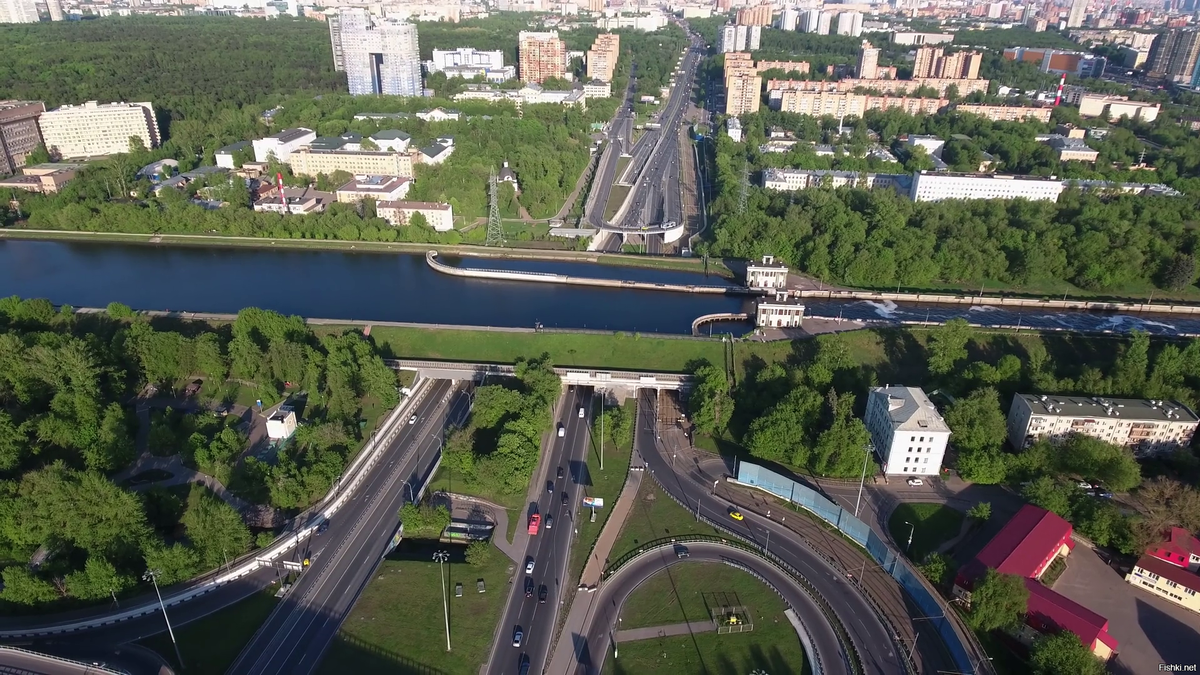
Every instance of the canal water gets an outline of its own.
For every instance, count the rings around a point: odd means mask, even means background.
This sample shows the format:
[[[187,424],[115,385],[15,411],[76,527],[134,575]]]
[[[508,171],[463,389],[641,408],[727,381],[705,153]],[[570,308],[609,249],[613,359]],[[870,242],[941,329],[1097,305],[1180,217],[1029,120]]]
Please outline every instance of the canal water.
[[[232,313],[250,305],[305,317],[507,327],[533,327],[538,321],[548,328],[576,328],[689,334],[693,318],[709,313],[746,311],[746,297],[641,291],[460,278],[437,273],[428,267],[422,254],[388,254],[284,249],[214,248],[12,240],[0,240],[0,295],[46,298],[57,304],[102,307],[115,300],[137,309]],[[665,283],[717,284],[721,279],[692,273],[538,261],[537,267],[524,267],[526,261],[467,259],[460,262],[465,266],[518,268],[583,276],[602,276]]]
[[[233,313],[249,305],[314,318],[512,327],[578,328],[688,334],[694,319],[705,314],[753,311],[748,297],[600,288],[464,278],[440,274],[427,267],[423,254],[391,254],[309,250],[179,247],[123,244],[0,240],[0,296],[44,297],[60,305],[102,307],[115,300],[137,309]],[[1162,314],[1130,315],[1065,311],[808,299],[805,304],[807,316],[864,320],[880,324],[929,321],[936,323],[963,316],[976,325],[1093,332],[1125,333],[1137,328],[1158,335],[1200,335],[1200,317]],[[729,285],[727,280],[698,273],[551,261],[501,260],[466,257],[446,260],[465,267],[547,272],[575,276],[678,284]],[[726,322],[716,330],[744,333],[748,325],[732,331]]]

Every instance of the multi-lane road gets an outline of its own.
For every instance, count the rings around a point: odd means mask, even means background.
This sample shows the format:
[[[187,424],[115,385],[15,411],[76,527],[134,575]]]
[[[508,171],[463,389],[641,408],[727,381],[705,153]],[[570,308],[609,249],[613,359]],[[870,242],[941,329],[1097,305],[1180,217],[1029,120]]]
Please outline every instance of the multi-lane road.
[[[567,578],[571,547],[575,537],[575,520],[582,511],[581,502],[590,479],[587,473],[585,458],[589,444],[593,393],[591,387],[567,387],[559,408],[561,412],[552,437],[549,456],[539,466],[544,470],[534,478],[538,496],[528,505],[524,521],[518,526],[527,526],[529,514],[539,513],[542,521],[539,534],[530,537],[524,558],[518,564],[508,601],[493,643],[487,673],[496,675],[542,673],[546,664],[564,594],[564,587],[576,581]],[[513,643],[518,629],[523,634],[519,645]],[[533,562],[532,572],[527,574],[528,562]],[[560,424],[563,430],[561,437],[556,434]]]
[[[437,461],[445,429],[464,420],[470,409],[470,395],[450,381],[438,381],[413,413],[417,419],[403,429],[349,505],[334,517],[345,524],[316,537],[321,548],[279,605],[229,669],[240,675],[304,675],[313,672],[381,559],[392,531],[398,526],[397,511],[425,482]]]

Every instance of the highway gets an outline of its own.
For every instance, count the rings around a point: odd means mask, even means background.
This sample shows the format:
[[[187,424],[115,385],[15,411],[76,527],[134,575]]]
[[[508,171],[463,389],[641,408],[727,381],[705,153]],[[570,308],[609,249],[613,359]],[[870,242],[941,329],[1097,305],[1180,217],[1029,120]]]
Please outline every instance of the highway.
[[[524,661],[528,660],[530,673],[541,673],[546,665],[562,600],[562,585],[576,583],[567,579],[570,548],[574,540],[573,518],[583,511],[581,504],[585,486],[590,483],[585,464],[586,453],[590,442],[593,397],[592,388],[569,386],[562,399],[560,419],[555,423],[565,426],[564,437],[553,436],[548,461],[543,463],[544,473],[534,477],[538,495],[519,527],[527,526],[529,513],[539,513],[543,521],[539,533],[529,538],[524,560],[534,562],[533,574],[527,574],[524,561],[515,572],[508,601],[497,630],[487,669],[489,675],[518,674]],[[520,648],[513,645],[515,630],[523,631]],[[532,597],[526,597],[526,586],[532,584]],[[543,586],[546,594],[545,603],[540,602]],[[564,476],[558,479],[557,471],[561,466]],[[578,416],[582,407],[583,417]]]
[[[805,577],[828,602],[846,629],[862,657],[864,672],[869,675],[893,675],[904,672],[903,657],[896,650],[891,634],[856,588],[820,558],[789,529],[773,521],[749,512],[744,513],[744,520],[738,521],[728,516],[732,505],[711,494],[715,486],[694,466],[672,465],[672,460],[659,441],[656,427],[657,413],[656,391],[640,389],[638,423],[635,438],[636,449],[645,460],[648,469],[665,490],[694,512],[755,543],[762,545]]]
[[[315,670],[341,624],[378,565],[390,536],[398,524],[396,513],[414,491],[419,491],[434,467],[446,428],[464,420],[470,408],[470,395],[451,381],[439,380],[414,412],[417,421],[404,427],[354,498],[334,519],[344,524],[317,537],[322,547],[283,600],[243,650],[229,671],[241,675],[304,675]]]
[[[584,673],[593,674],[602,672],[605,660],[611,656],[612,636],[625,601],[644,581],[659,573],[669,574],[674,578],[688,574],[689,563],[703,562],[731,564],[742,569],[751,571],[777,591],[800,618],[812,642],[813,651],[819,654],[825,675],[847,675],[851,673],[847,654],[843,651],[836,634],[815,603],[791,576],[752,553],[735,547],[713,543],[692,542],[686,544],[688,558],[678,559],[672,546],[662,547],[628,563],[602,585],[595,605],[598,609],[590,616],[584,629],[586,637],[586,650],[580,664]],[[811,653],[805,653],[810,662],[816,657]],[[690,617],[691,620],[703,620],[708,617]],[[704,636],[704,640],[721,638]]]

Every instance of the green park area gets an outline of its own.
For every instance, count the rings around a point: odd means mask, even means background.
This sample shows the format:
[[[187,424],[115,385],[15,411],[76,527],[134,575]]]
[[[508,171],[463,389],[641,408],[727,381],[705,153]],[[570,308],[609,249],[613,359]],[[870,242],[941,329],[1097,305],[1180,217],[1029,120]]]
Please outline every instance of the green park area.
[[[273,586],[224,609],[187,624],[173,626],[183,662],[182,671],[194,675],[224,675],[245,646],[274,609],[279,601],[274,595],[279,586]],[[160,655],[176,668],[180,666],[168,635],[165,631],[138,642],[141,646],[151,649]]]
[[[624,630],[710,620],[712,612],[719,612],[721,607],[741,606],[745,608],[742,618],[753,623],[753,630],[743,633],[718,635],[715,631],[618,643],[616,655],[607,657],[604,672],[614,675],[659,672],[683,675],[715,673],[750,673],[756,669],[775,675],[808,673],[807,660],[794,628],[784,614],[787,606],[771,589],[748,574],[720,564],[687,562],[661,571],[641,585],[630,597],[622,610],[620,628]]]
[[[424,540],[410,540],[404,542],[382,563],[356,603],[326,655],[318,672],[324,675],[341,675],[345,673],[435,672],[447,675],[477,675],[489,652],[496,624],[510,591],[509,578],[515,565],[493,546],[483,565],[473,566],[465,561],[465,547]],[[446,650],[442,581],[443,572],[449,606],[450,651]],[[432,555],[440,550],[448,551],[449,558],[442,571]],[[485,593],[478,592],[477,581],[484,581]],[[456,595],[457,584],[463,584],[462,597]]]
[[[910,560],[923,561],[928,554],[937,550],[940,545],[958,535],[964,520],[964,513],[944,505],[929,503],[905,503],[899,505],[889,519],[889,529],[898,549],[906,552]],[[911,546],[907,545],[911,532]]]

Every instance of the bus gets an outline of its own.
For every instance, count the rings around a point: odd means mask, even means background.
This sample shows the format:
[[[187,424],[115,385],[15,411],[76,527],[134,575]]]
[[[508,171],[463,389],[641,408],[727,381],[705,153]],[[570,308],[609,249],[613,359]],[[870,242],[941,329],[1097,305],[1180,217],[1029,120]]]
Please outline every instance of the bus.
[[[528,534],[537,536],[541,521],[541,517],[539,513],[534,513],[529,517]]]

